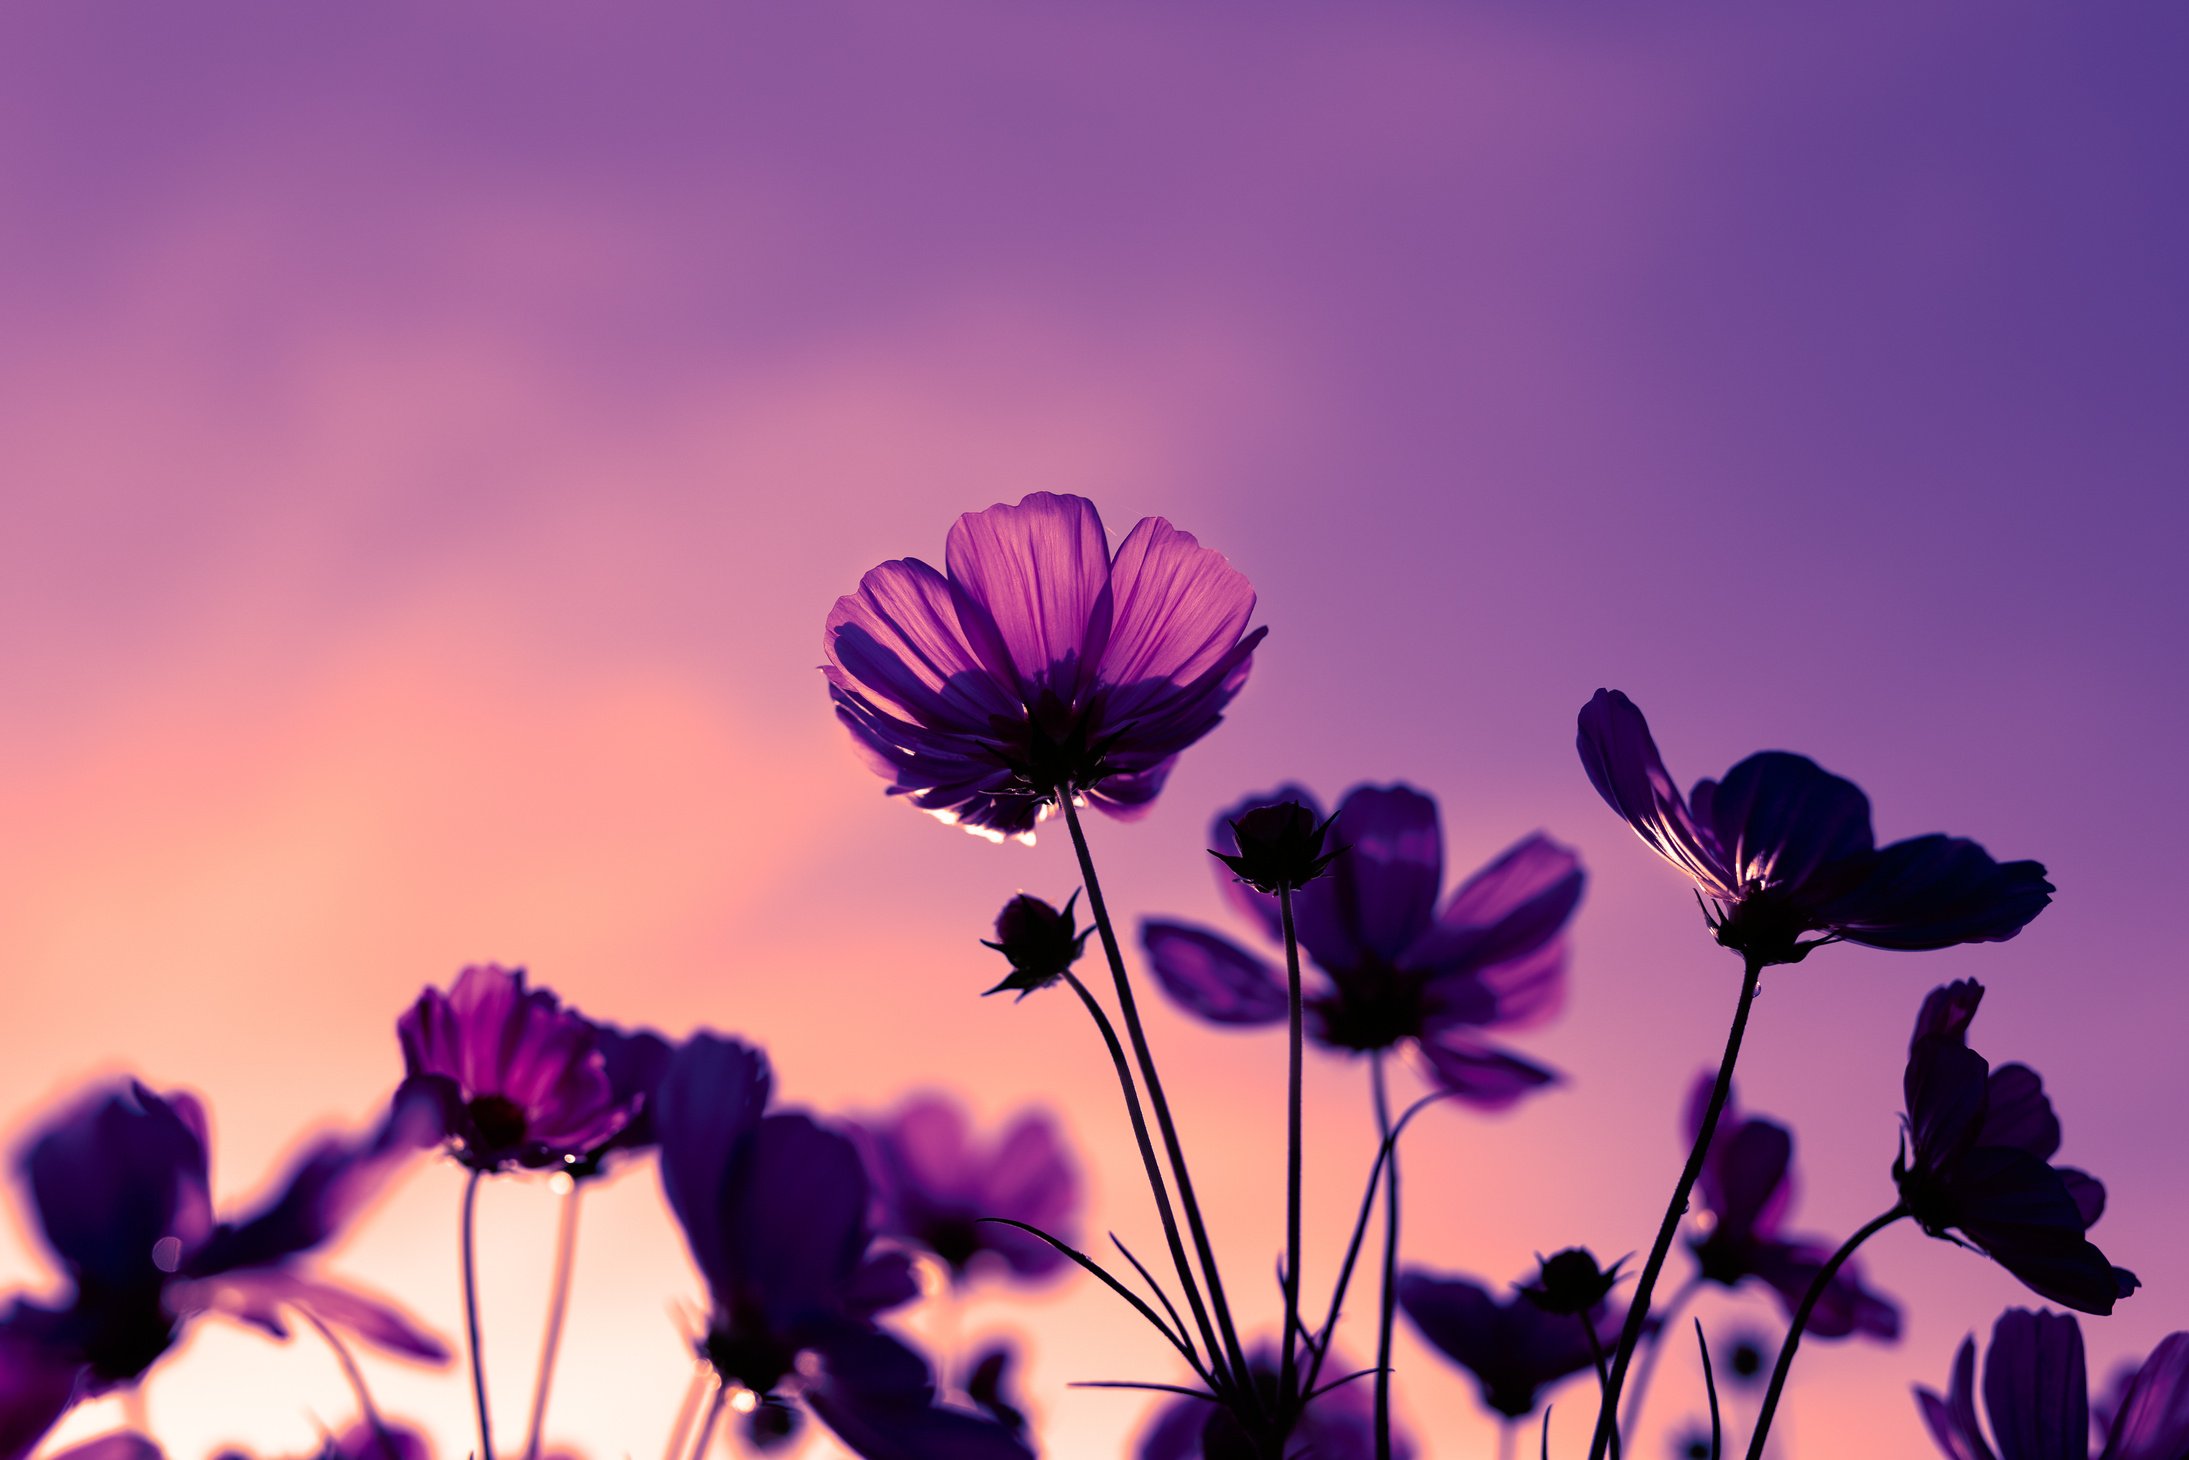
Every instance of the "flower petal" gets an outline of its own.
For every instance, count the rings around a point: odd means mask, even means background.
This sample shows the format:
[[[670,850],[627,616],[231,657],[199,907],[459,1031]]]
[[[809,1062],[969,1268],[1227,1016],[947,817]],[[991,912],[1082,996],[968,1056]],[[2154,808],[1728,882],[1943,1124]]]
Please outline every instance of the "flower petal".
[[[2132,1378],[2114,1416],[2101,1460],[2177,1460],[2189,1452],[2189,1332],[2176,1332],[2164,1338]]]
[[[1981,1002],[1984,992],[1983,986],[1974,979],[1966,979],[1939,987],[1928,994],[1920,1009],[1911,1038],[1911,1054],[1916,1043],[1927,1037],[1943,1036],[1957,1042],[1965,1042],[1966,1032]]]
[[[1976,1352],[1974,1339],[1965,1340],[1957,1354],[1950,1389],[1950,1400],[1920,1387],[1915,1391],[1923,1417],[1935,1442],[1948,1460],[1996,1460],[1978,1425],[1974,1402]]]
[[[1580,712],[1577,745],[1585,770],[1599,795],[1654,849],[1712,894],[1728,899],[1737,897],[1741,887],[1723,859],[1703,841],[1687,806],[1667,772],[1641,711],[1621,691],[1600,689]]]
[[[759,1123],[771,1093],[772,1076],[766,1056],[751,1046],[702,1031],[691,1036],[674,1053],[659,1088],[655,1113],[660,1173],[665,1196],[685,1235],[704,1278],[717,1296],[727,1293],[735,1275],[724,1237],[723,1208],[733,1160],[741,1141]]]
[[[1181,923],[1150,919],[1142,921],[1141,942],[1160,984],[1175,1001],[1196,1015],[1215,1023],[1242,1026],[1260,1026],[1284,1021],[1288,1015],[1288,995],[1281,975],[1272,965],[1217,934]]]
[[[1988,1093],[1989,1063],[1956,1039],[1937,1036],[1919,1040],[1911,1052],[1904,1076],[1904,1094],[1914,1163],[1935,1171],[1951,1163],[1972,1145],[1983,1120]]]
[[[2116,1301],[2139,1286],[2133,1274],[2114,1266],[2085,1236],[2081,1210],[2064,1178],[2038,1158],[2013,1148],[1976,1148],[1956,1163],[1952,1178],[1953,1226],[2037,1295],[2082,1312],[2109,1314]]]
[[[1792,1135],[1784,1126],[1766,1119],[1752,1118],[1733,1123],[1720,1123],[1701,1178],[1705,1202],[1717,1219],[1711,1235],[1724,1234],[1726,1241],[1772,1237],[1792,1199],[1793,1185],[1791,1175]]]
[[[1868,800],[1855,784],[1829,773],[1805,757],[1772,750],[1744,758],[1717,786],[1698,785],[1692,799],[1695,813],[1739,884],[1759,882],[1799,894],[1803,891],[1836,892],[1838,887],[1817,885],[1840,864],[1870,854],[1873,844]]]
[[[2090,1436],[2083,1343],[2077,1321],[2073,1316],[2011,1309],[1998,1318],[1984,1363],[1983,1392],[1992,1433],[2004,1460],[2055,1460],[2087,1456]]]
[[[1902,1325],[1899,1308],[1892,1300],[1865,1287],[1858,1259],[1850,1259],[1841,1266],[1813,1309],[1806,1332],[1813,1338],[1839,1338],[1857,1334],[1884,1341],[1897,1339]],[[1797,1310],[1832,1252],[1830,1244],[1809,1240],[1759,1243],[1753,1263],[1755,1275],[1774,1290],[1788,1318]]]
[[[981,734],[995,717],[1022,713],[1009,679],[999,682],[969,646],[947,578],[923,561],[911,559],[884,562],[864,575],[856,592],[838,599],[824,623],[824,649],[843,686],[895,718],[933,728]]]
[[[1114,605],[1109,643],[1100,663],[1099,678],[1105,683],[1123,687],[1152,679],[1185,685],[1205,675],[1237,644],[1251,616],[1257,598],[1248,580],[1220,552],[1200,546],[1196,538],[1156,516],[1139,521],[1118,549],[1108,580]]]
[[[118,1291],[161,1279],[153,1255],[155,1245],[173,1238],[187,1254],[208,1236],[211,1219],[202,1111],[186,1096],[162,1097],[133,1080],[91,1090],[40,1128],[18,1160],[41,1231],[53,1253],[80,1283]]]
[[[24,1329],[27,1325],[17,1323],[24,1311],[18,1307],[0,1316],[0,1460],[24,1460],[73,1403],[84,1366]]]
[[[1435,1082],[1462,1102],[1478,1110],[1493,1111],[1508,1108],[1522,1098],[1561,1081],[1562,1077],[1554,1071],[1493,1046],[1438,1034],[1420,1039],[1419,1046]]]
[[[965,639],[990,672],[1031,705],[1045,689],[1074,704],[1102,659],[1111,626],[1109,551],[1100,517],[1092,503],[1080,497],[1037,492],[1012,505],[998,504],[982,512],[962,514],[947,536],[946,566]]]
[[[2039,862],[1998,863],[1974,841],[1932,834],[1895,843],[1880,850],[1861,884],[1819,908],[1816,915],[1845,939],[1878,948],[1908,951],[1929,950],[1970,942],[2002,941],[2015,935],[2048,905],[2054,890]]]
[[[1562,935],[1580,900],[1586,880],[1576,853],[1538,832],[1513,845],[1455,889],[1432,925],[1403,953],[1402,965],[1420,970],[1479,969],[1531,955]]]
[[[2026,1065],[2015,1063],[1998,1067],[1990,1072],[1985,1116],[1975,1141],[1978,1146],[2007,1146],[2028,1151],[2032,1155],[2047,1161],[2058,1151],[2062,1128],[2043,1089],[2040,1077]]]
[[[1337,977],[1365,956],[1391,962],[1429,927],[1442,877],[1442,840],[1435,800],[1410,786],[1357,786],[1340,802],[1330,844],[1341,849],[1328,876],[1308,884],[1295,898],[1295,915],[1301,941],[1324,970]]]
[[[276,1269],[252,1269],[211,1278],[194,1286],[208,1306],[259,1328],[278,1339],[287,1337],[284,1308],[307,1314],[384,1352],[430,1365],[445,1365],[453,1356],[449,1347],[416,1319],[392,1302],[351,1286]]]
[[[858,1149],[851,1140],[801,1114],[765,1115],[741,1144],[732,1165],[723,1211],[724,1253],[742,1296],[759,1304],[774,1334],[797,1335],[837,1315],[872,1237],[868,1225],[870,1186]]]

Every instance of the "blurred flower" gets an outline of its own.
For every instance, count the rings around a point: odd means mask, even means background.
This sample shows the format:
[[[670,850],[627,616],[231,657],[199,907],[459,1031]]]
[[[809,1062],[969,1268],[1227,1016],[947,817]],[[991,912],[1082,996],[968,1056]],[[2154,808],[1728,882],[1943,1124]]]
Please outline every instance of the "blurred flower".
[[[1476,1377],[1485,1407],[1512,1420],[1529,1416],[1538,1405],[1541,1391],[1572,1375],[1593,1368],[1593,1357],[1584,1324],[1578,1317],[1553,1315],[1517,1293],[1501,1303],[1485,1286],[1464,1277],[1442,1277],[1421,1268],[1407,1268],[1400,1278],[1398,1302],[1425,1341]],[[1624,1320],[1623,1312],[1607,1305],[1596,1309],[1593,1318],[1599,1335],[1616,1334]]]
[[[1907,1108],[1904,1148],[1893,1169],[1904,1205],[1930,1235],[1945,1238],[1954,1229],[2039,1295],[2080,1311],[2104,1315],[2140,1285],[2132,1272],[2114,1266],[2084,1234],[2103,1214],[2105,1195],[2102,1184],[2079,1170],[2049,1164],[2062,1139],[2060,1126],[2036,1073],[2019,1063],[1991,1070],[1986,1060],[1968,1048],[1964,1036],[1984,992],[1980,984],[1968,979],[1933,990],[1918,1013],[1904,1083]]]
[[[1023,1435],[1029,1430],[1027,1418],[1011,1382],[1010,1372],[1017,1362],[1017,1351],[1009,1343],[999,1341],[985,1346],[976,1357],[966,1383],[966,1395],[976,1406],[1014,1434]]]
[[[1250,656],[1267,629],[1244,633],[1256,599],[1250,585],[1225,559],[1160,518],[1142,518],[1111,556],[1095,506],[1079,497],[1039,493],[961,517],[948,534],[945,575],[918,559],[887,561],[866,574],[856,592],[839,599],[825,622],[826,675],[837,713],[876,770],[920,808],[994,837],[1029,834],[1060,795],[1081,795],[1115,815],[1135,815],[1158,794],[1176,756],[1214,728],[1248,674]]]
[[[421,1432],[397,1422],[383,1421],[379,1427],[362,1418],[338,1434],[327,1434],[320,1448],[303,1460],[431,1460],[431,1448]],[[254,1460],[246,1451],[229,1449],[218,1454],[214,1460]],[[558,1452],[547,1451],[545,1460],[558,1460]]]
[[[1285,888],[1296,890],[1324,875],[1341,849],[1324,851],[1331,822],[1298,801],[1288,800],[1254,807],[1229,820],[1236,852],[1210,851],[1246,885],[1258,892],[1275,895]]]
[[[1721,1366],[1727,1378],[1735,1387],[1744,1388],[1756,1385],[1763,1377],[1771,1362],[1773,1346],[1768,1336],[1749,1330],[1735,1332],[1726,1344],[1726,1356]],[[1807,1333],[1815,1333],[1813,1318]]]
[[[1553,1072],[1473,1036],[1478,1028],[1523,1028],[1552,1016],[1562,1002],[1566,927],[1583,891],[1584,876],[1574,853],[1541,835],[1527,837],[1462,884],[1438,910],[1435,904],[1443,876],[1443,843],[1435,800],[1408,786],[1356,787],[1346,795],[1334,819],[1336,837],[1347,849],[1328,877],[1307,884],[1293,897],[1298,941],[1328,984],[1305,995],[1312,1035],[1324,1046],[1365,1052],[1413,1041],[1441,1087],[1483,1108],[1501,1107],[1558,1078]],[[1289,1013],[1283,969],[1208,930],[1177,922],[1150,919],[1142,924],[1141,939],[1164,990],[1186,1009],[1215,1023],[1246,1026],[1284,1023]],[[1223,875],[1220,890],[1273,940],[1281,937],[1277,899]],[[1250,808],[1290,799],[1320,817],[1310,794],[1287,786],[1219,816],[1215,835]]]
[[[1256,1451],[1229,1410],[1208,1400],[1181,1398],[1159,1407],[1138,1441],[1136,1460],[1253,1460]],[[1330,1388],[1309,1404],[1291,1435],[1284,1454],[1319,1460],[1372,1460],[1377,1451],[1370,1383],[1366,1377]],[[1267,1400],[1276,1401],[1281,1378],[1278,1349],[1265,1342],[1248,1355],[1250,1373]],[[1394,1427],[1392,1439],[1393,1460],[1410,1460],[1415,1453],[1411,1439]],[[1334,1379],[1354,1372],[1342,1354],[1333,1353],[1324,1365],[1324,1373]]]
[[[611,1025],[594,1023],[594,1032],[614,1104],[628,1115],[616,1132],[562,1169],[575,1180],[596,1179],[612,1170],[625,1159],[652,1150],[656,1144],[652,1107],[658,1085],[667,1067],[673,1049],[661,1035],[650,1030],[626,1031]]]
[[[858,1454],[878,1460],[1027,1460],[1032,1453],[992,1419],[939,1405],[925,1359],[873,1325],[874,1315],[909,1300],[918,1290],[902,1253],[871,1252],[870,1191],[854,1142],[801,1114],[767,1114],[772,1078],[765,1055],[745,1044],[701,1032],[675,1050],[659,1087],[655,1114],[663,1188],[709,1291],[712,1312],[700,1350],[724,1383],[750,1392],[764,1405],[797,1397]]]
[[[1591,1252],[1583,1248],[1566,1248],[1547,1258],[1538,1257],[1539,1271],[1535,1282],[1517,1285],[1517,1291],[1544,1312],[1574,1318],[1599,1308],[1617,1283],[1623,1259],[1606,1272]]]
[[[1700,1234],[1687,1239],[1703,1278],[1733,1289],[1753,1279],[1769,1287],[1790,1319],[1838,1244],[1821,1238],[1781,1235],[1781,1225],[1793,1204],[1796,1188],[1792,1165],[1793,1137],[1784,1126],[1764,1118],[1742,1116],[1734,1090],[1728,1089],[1726,1104],[1695,1188],[1703,1210]],[[1857,1334],[1888,1341],[1899,1336],[1901,1314],[1891,1299],[1865,1288],[1858,1258],[1849,1257],[1834,1276],[1811,1315],[1805,1332],[1821,1339]],[[1714,1072],[1704,1072],[1690,1089],[1682,1133],[1689,1148],[1696,1141],[1714,1084]]]
[[[1658,853],[1688,875],[1716,906],[1713,924],[1718,942],[1762,963],[1796,963],[1814,948],[1840,939],[1886,949],[1919,950],[2011,938],[2046,906],[2054,890],[2036,861],[1998,863],[1974,842],[1933,834],[1875,848],[1867,799],[1859,788],[1798,755],[1769,750],[1746,758],[1719,782],[1699,781],[1684,802],[1660,758],[1642,713],[1623,693],[1600,689],[1579,714],[1578,752],[1595,789]]]
[[[2071,1315],[2009,1309],[1996,1321],[1984,1366],[1983,1396],[1998,1460],[2089,1460],[2092,1441],[2083,1345],[2078,1321]],[[2189,1331],[2168,1335],[2141,1366],[2107,1424],[2099,1460],[2179,1460],[2189,1453]],[[1995,1460],[1979,1426],[1975,1398],[1975,1343],[1972,1335],[1960,1346],[1946,1397],[1919,1386],[1915,1392],[1920,1411],[1939,1450],[1951,1460]]]
[[[1008,901],[995,920],[996,939],[982,941],[983,945],[1005,955],[1013,971],[986,994],[1015,990],[1022,996],[1057,981],[1077,961],[1093,928],[1076,932],[1074,908],[1078,894],[1076,889],[1061,911],[1032,895],[1021,894]]]
[[[372,1131],[357,1137],[327,1137],[310,1146],[264,1202],[237,1220],[215,1220],[210,1196],[207,1118],[197,1098],[181,1092],[162,1096],[131,1080],[94,1088],[35,1129],[17,1158],[38,1230],[69,1281],[71,1291],[59,1306],[17,1300],[0,1321],[0,1457],[24,1453],[72,1402],[134,1382],[172,1347],[189,1319],[212,1310],[287,1338],[286,1310],[296,1310],[398,1355],[438,1363],[449,1358],[444,1346],[393,1305],[297,1270],[297,1261],[332,1238],[381,1186],[400,1162],[431,1139],[435,1112],[422,1100],[401,1101]]]
[[[889,1116],[863,1124],[868,1165],[880,1202],[882,1231],[923,1247],[947,1264],[953,1283],[995,1270],[1021,1280],[1039,1280],[1063,1270],[1070,1261],[1051,1246],[1025,1233],[981,1218],[1005,1218],[1033,1226],[1076,1246],[1079,1180],[1062,1136],[1047,1113],[1032,1109],[1018,1114],[993,1144],[974,1144],[964,1109],[946,1097],[922,1094]]]
[[[475,1170],[496,1171],[516,1162],[533,1167],[576,1162],[611,1139],[633,1115],[610,1078],[595,1026],[543,989],[527,990],[524,970],[486,964],[464,967],[448,994],[428,987],[397,1023],[409,1088],[431,1090],[441,1102],[447,1139],[459,1160]]]
[[[1690,1420],[1677,1431],[1672,1442],[1671,1451],[1676,1460],[1710,1460],[1714,1453],[1709,1430]]]

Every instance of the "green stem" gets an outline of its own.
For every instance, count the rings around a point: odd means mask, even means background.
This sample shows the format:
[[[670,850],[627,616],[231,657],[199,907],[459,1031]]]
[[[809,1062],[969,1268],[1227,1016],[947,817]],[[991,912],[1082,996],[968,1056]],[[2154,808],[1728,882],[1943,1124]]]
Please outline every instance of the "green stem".
[[[1864,1225],[1838,1248],[1814,1278],[1795,1313],[1779,1353],[1747,1453],[1749,1460],[1762,1460],[1766,1438],[1801,1339],[1814,1310],[1842,1266],[1862,1244],[1884,1228],[1909,1215],[1905,1207],[1897,1205]]]
[[[525,1460],[539,1460],[544,1434],[544,1422],[570,1294],[583,1184],[574,1182],[562,1201],[558,1216],[555,1265],[530,1417]]]
[[[480,1460],[495,1460],[480,1342],[479,1307],[477,1297],[475,1241],[475,1211],[477,1194],[484,1171],[473,1169],[466,1184],[461,1213],[460,1249],[469,1353],[480,1442]]]
[[[1391,1352],[1395,1322],[1397,1269],[1400,1228],[1400,1191],[1398,1158],[1392,1132],[1383,1050],[1371,1054],[1372,1092],[1377,1128],[1385,1147],[1385,1239],[1382,1260],[1382,1278],[1378,1318],[1377,1369],[1374,1378],[1374,1418],[1377,1460],[1392,1460],[1391,1405]]]
[[[1279,1387],[1280,1402],[1290,1409],[1296,1392],[1296,1347],[1303,1320],[1300,1309],[1302,1245],[1301,1222],[1303,1146],[1303,1014],[1302,979],[1291,887],[1283,886],[1279,894],[1283,939],[1285,944],[1288,990],[1289,1048],[1286,1243],[1284,1295],[1284,1324]]]

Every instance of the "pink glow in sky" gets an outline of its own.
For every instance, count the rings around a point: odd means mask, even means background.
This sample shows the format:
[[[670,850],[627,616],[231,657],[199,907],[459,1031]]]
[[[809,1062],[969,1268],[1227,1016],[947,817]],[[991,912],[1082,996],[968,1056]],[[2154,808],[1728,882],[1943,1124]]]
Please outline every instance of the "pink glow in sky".
[[[1741,1097],[1799,1132],[1801,1228],[1842,1233],[1888,1205],[1904,1041],[1923,992],[1961,975],[1990,985],[1978,1048],[2039,1066],[2064,1113],[2067,1157],[2111,1188],[2100,1241],[2147,1286],[2087,1334],[2098,1373],[2189,1322],[2178,835],[2189,819],[2182,486],[2189,463],[2189,13],[2173,7],[1697,7],[1651,16],[1561,5],[595,6],[58,6],[0,19],[0,684],[0,1120],[124,1064],[209,1098],[219,1191],[250,1192],[313,1120],[362,1117],[399,1075],[395,1014],[466,961],[514,961],[600,1015],[764,1041],[792,1100],[846,1113],[950,1088],[992,1120],[1029,1101],[1057,1108],[1083,1149],[1101,1229],[1155,1242],[1107,1063],[1065,999],[978,1000],[998,970],[975,942],[1008,894],[1077,884],[1062,838],[995,848],[887,802],[830,717],[818,672],[822,615],[876,561],[938,554],[955,514],[1046,487],[1094,497],[1115,532],[1159,512],[1223,550],[1255,582],[1271,636],[1227,725],[1186,757],[1151,818],[1092,830],[1120,908],[1221,920],[1202,845],[1208,813],[1254,788],[1405,779],[1440,796],[1455,870],[1543,827],[1591,867],[1564,1018],[1524,1043],[1573,1082],[1495,1120],[1439,1111],[1411,1138],[1408,1256],[1502,1281],[1555,1245],[1643,1248],[1677,1167],[1678,1100],[1718,1047],[1738,968],[1703,940],[1688,892],[1594,797],[1573,756],[1573,713],[1599,684],[1633,693],[1683,781],[1769,745],[1804,751],[1868,789],[1886,839],[1944,828],[2049,864],[2058,901],[2014,943],[1914,956],[1838,948],[1767,980]],[[630,1173],[590,1208],[555,1433],[592,1457],[656,1453],[688,1371],[668,1311],[699,1293],[648,1172]],[[1912,1313],[1899,1346],[1815,1345],[1782,1424],[1789,1455],[1927,1456],[1908,1383],[1941,1383],[1960,1337],[2026,1297],[2000,1270],[1901,1227],[1866,1251],[1870,1274]],[[1158,1007],[1150,1017],[1226,1245],[1250,1256],[1280,1248],[1282,1037],[1217,1033]],[[303,1453],[348,1403],[323,1353],[208,1328],[149,1385],[149,1411],[174,1455]],[[950,1322],[1028,1335],[1047,1455],[1112,1458],[1148,1405],[1072,1378],[1178,1378],[1128,1312],[1089,1282],[978,1300]],[[423,1165],[334,1257],[455,1333],[454,1170]],[[504,1182],[485,1201],[491,1377],[513,1427],[527,1389],[553,1205],[543,1187]],[[1309,1291],[1326,1281],[1370,1147],[1363,1069],[1311,1059]],[[1403,1337],[1402,1413],[1434,1458],[1488,1453],[1470,1382]],[[470,1409],[459,1377],[381,1368],[382,1399],[462,1455]],[[0,1290],[48,1281],[20,1228],[0,1225]],[[1697,1411],[1684,1354],[1659,1376],[1653,1430]],[[1713,1326],[1776,1315],[1747,1296],[1702,1306]]]

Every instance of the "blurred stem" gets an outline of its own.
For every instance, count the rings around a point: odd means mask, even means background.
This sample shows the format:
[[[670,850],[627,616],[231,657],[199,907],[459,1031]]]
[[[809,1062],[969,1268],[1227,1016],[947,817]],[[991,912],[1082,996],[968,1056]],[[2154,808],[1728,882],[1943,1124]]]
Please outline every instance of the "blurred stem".
[[[1646,1339],[1646,1348],[1641,1351],[1639,1363],[1633,1374],[1633,1382],[1626,1395],[1626,1407],[1621,1426],[1630,1433],[1638,1427],[1648,1391],[1664,1345],[1664,1337],[1671,1329],[1676,1318],[1699,1290],[1701,1279],[1698,1275],[1684,1283],[1665,1304],[1657,1331]]]
[[[477,1296],[475,1243],[475,1211],[477,1194],[484,1171],[475,1168],[469,1173],[462,1204],[460,1226],[460,1249],[468,1343],[480,1444],[480,1460],[494,1460],[488,1404],[480,1344],[480,1326]]]
[[[1712,1092],[1700,1127],[1641,1274],[1612,1362],[1609,1379],[1602,1396],[1588,1460],[1604,1460],[1612,1436],[1616,1433],[1619,1398],[1627,1371],[1646,1324],[1651,1296],[1685,1212],[1727,1100],[1736,1065],[1764,965],[1753,956],[1744,957],[1743,982]]]
[[[1609,1387],[1609,1370],[1605,1354],[1592,1312],[1585,1311],[1578,1315],[1587,1339],[1590,1354],[1599,1379],[1600,1391]],[[1616,1426],[1611,1435],[1609,1452],[1612,1460],[1619,1460],[1621,1440]]]
[[[1384,1149],[1385,1213],[1386,1220],[1378,1319],[1377,1366],[1374,1381],[1374,1418],[1377,1460],[1391,1460],[1390,1364],[1396,1306],[1396,1287],[1400,1226],[1400,1189],[1397,1150],[1393,1137],[1383,1049],[1371,1053],[1372,1090],[1375,1118]]]
[[[1284,1298],[1284,1321],[1279,1390],[1280,1402],[1289,1411],[1297,1391],[1296,1346],[1302,1323],[1300,1304],[1302,1247],[1301,1225],[1303,1142],[1302,1119],[1303,1087],[1303,1031],[1302,978],[1294,916],[1293,891],[1289,885],[1280,888],[1279,897],[1288,982],[1289,1046],[1286,1247]]]
[[[716,1385],[714,1396],[699,1427],[689,1460],[702,1460],[708,1452],[729,1396],[729,1386],[727,1381]]]
[[[1814,1310],[1840,1269],[1860,1245],[1886,1227],[1909,1215],[1904,1206],[1896,1205],[1854,1232],[1817,1273],[1796,1311],[1782,1346],[1763,1400],[1747,1454],[1749,1460],[1761,1460],[1766,1438],[1799,1344]]]
[[[383,1460],[399,1460],[395,1447],[369,1391],[359,1366],[347,1347],[324,1321],[307,1309],[298,1309],[308,1324],[318,1332],[333,1354],[356,1398],[361,1416],[370,1427]]]
[[[561,1203],[558,1215],[555,1264],[529,1423],[526,1460],[538,1460],[543,1442],[545,1416],[566,1315],[574,1265],[583,1183],[573,1180]]]
[[[1262,1406],[1258,1387],[1254,1384],[1228,1306],[1215,1257],[1197,1201],[1182,1147],[1143,1027],[1120,948],[1071,790],[1063,787],[1057,794],[1077,856],[1089,904],[1113,977],[1121,1013],[1148,1099],[1152,1106],[1208,1290],[1208,1295],[1238,1393],[1236,1399],[1259,1413]]]
[[[1518,1421],[1510,1419],[1501,1419],[1498,1423],[1498,1433],[1497,1452],[1498,1460],[1517,1460]]]
[[[708,1382],[713,1376],[710,1368],[704,1364],[695,1366],[693,1377],[676,1414],[664,1453],[664,1460],[680,1460],[692,1424],[698,1413],[698,1408]]]

